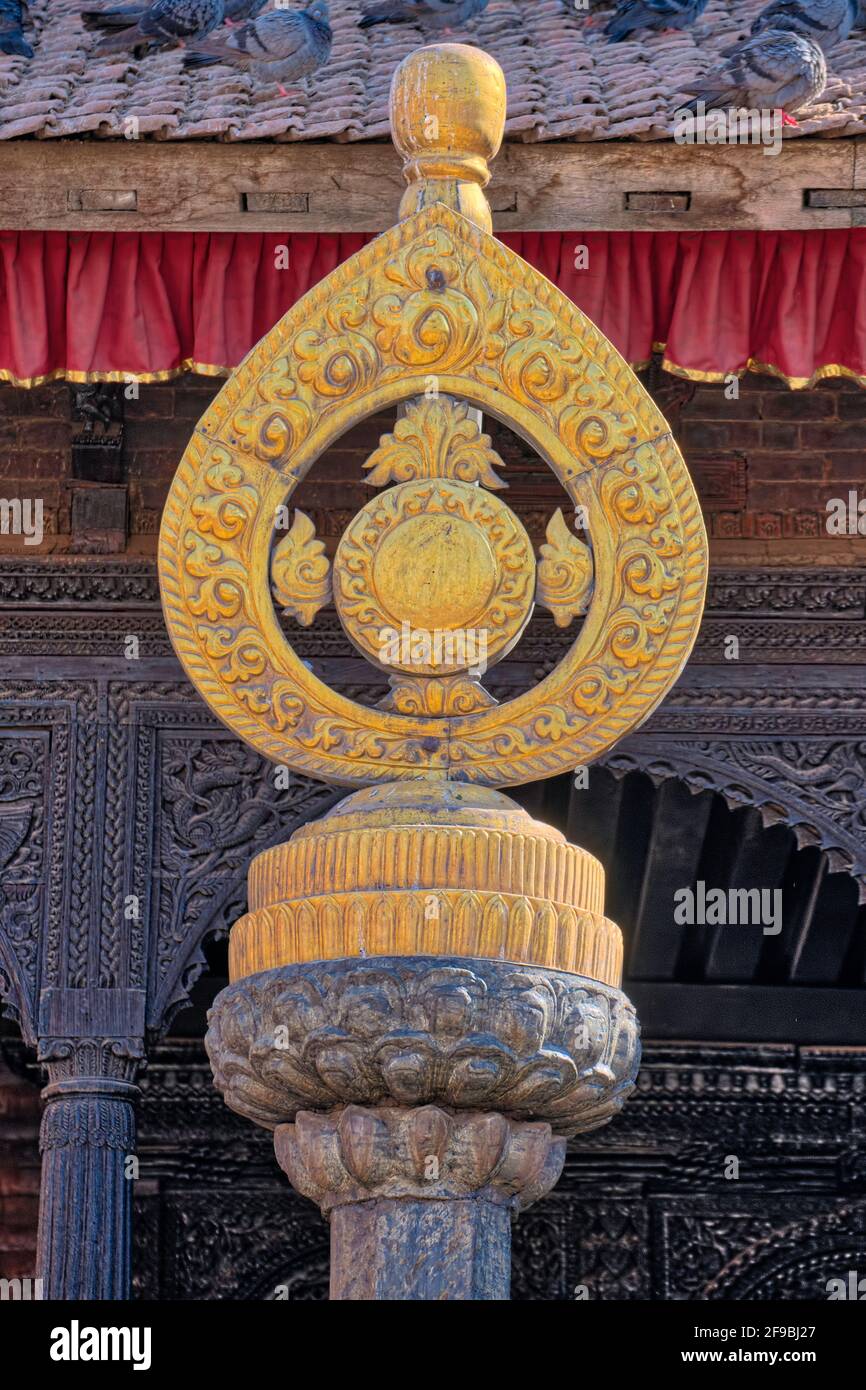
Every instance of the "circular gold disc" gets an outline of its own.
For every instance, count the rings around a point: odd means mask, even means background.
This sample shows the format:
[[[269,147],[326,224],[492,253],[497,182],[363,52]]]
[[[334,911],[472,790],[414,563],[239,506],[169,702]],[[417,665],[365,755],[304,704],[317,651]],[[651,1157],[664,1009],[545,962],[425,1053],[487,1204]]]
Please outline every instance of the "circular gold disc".
[[[496,582],[496,563],[486,538],[463,519],[424,515],[406,520],[385,538],[373,562],[373,581],[379,600],[388,612],[409,622],[413,628],[457,627],[470,625],[487,604]]]
[[[491,664],[505,655],[519,638],[532,611],[535,582],[535,562],[531,544],[520,521],[500,499],[481,488],[449,478],[414,480],[389,489],[367,503],[348,526],[337,549],[334,568],[334,598],[339,617],[351,641],[377,665],[420,675],[441,675]]]

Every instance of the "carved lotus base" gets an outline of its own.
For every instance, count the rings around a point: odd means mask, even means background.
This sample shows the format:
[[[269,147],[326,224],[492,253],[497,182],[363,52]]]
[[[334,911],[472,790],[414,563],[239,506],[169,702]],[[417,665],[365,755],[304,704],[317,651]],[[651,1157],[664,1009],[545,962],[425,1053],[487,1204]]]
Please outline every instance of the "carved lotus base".
[[[348,1106],[325,1115],[300,1111],[294,1124],[277,1126],[274,1143],[278,1162],[295,1188],[329,1214],[335,1207],[385,1199],[444,1200],[476,1199],[519,1212],[548,1192],[559,1178],[565,1157],[565,1139],[554,1137],[548,1124],[511,1121],[497,1112],[446,1112],[434,1105],[414,1108]]]
[[[574,974],[501,961],[446,957],[381,957],[366,960],[348,959],[284,966],[236,981],[220,993],[210,1013],[206,1044],[218,1086],[231,1109],[270,1129],[293,1119],[299,1111],[329,1111],[345,1105],[439,1106],[454,1111],[494,1111],[517,1120],[547,1122],[554,1133],[568,1136],[602,1126],[619,1110],[633,1086],[639,1062],[638,1022],[632,1007],[621,991]]]

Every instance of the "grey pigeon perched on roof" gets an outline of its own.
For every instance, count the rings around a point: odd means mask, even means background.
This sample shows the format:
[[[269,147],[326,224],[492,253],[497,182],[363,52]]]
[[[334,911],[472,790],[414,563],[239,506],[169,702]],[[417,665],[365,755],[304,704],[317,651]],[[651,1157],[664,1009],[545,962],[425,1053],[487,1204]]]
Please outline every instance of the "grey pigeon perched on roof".
[[[699,102],[703,102],[706,109],[781,109],[787,115],[786,124],[796,124],[789,115],[820,95],[826,85],[827,67],[823,52],[816,43],[793,32],[770,30],[739,44],[720,66],[710,71],[685,90],[695,97],[684,109],[696,111]]]
[[[85,24],[88,29],[101,28],[131,28],[137,26],[148,11],[149,5],[144,3],[115,6],[105,10],[83,12],[87,17]],[[254,18],[263,10],[268,0],[224,0],[224,22],[228,24],[237,23]],[[4,3],[14,4],[17,0],[0,0],[0,6]]]
[[[751,27],[751,33],[755,35],[770,30],[782,30],[794,32],[813,40],[826,53],[838,43],[847,38],[857,18],[860,0],[772,0],[757,16]]]
[[[223,22],[225,9],[224,0],[156,0],[148,7],[124,7],[101,10],[82,10],[81,15],[86,30],[109,30],[95,50],[101,53],[131,49],[141,52],[179,45],[204,38]]]
[[[604,34],[613,42],[620,42],[636,31],[647,29],[665,30],[686,28],[698,19],[706,7],[708,0],[620,0],[616,13],[605,27]]]
[[[483,12],[489,0],[383,0],[366,11],[359,22],[359,27],[366,28],[385,23],[416,22],[433,27],[452,27],[462,24]]]
[[[244,67],[260,82],[277,82],[283,95],[287,95],[285,83],[294,83],[315,71],[327,61],[330,55],[332,40],[327,0],[315,0],[306,10],[292,11],[281,9],[270,11],[185,55],[184,68],[193,68],[220,63]]]
[[[22,29],[22,0],[0,0],[0,52],[10,56],[33,57],[33,49],[23,36]]]

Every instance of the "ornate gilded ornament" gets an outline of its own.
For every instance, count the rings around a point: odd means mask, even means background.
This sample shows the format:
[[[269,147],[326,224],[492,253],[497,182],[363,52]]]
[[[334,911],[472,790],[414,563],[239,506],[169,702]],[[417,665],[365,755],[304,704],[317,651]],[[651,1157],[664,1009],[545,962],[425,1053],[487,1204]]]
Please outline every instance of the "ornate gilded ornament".
[[[288,612],[295,616],[302,625],[307,626],[313,621],[317,612],[332,600],[330,566],[323,543],[315,538],[315,524],[303,512],[296,510],[294,523],[286,535],[274,548],[271,565],[274,599]]]
[[[297,303],[244,360],[201,419],[179,466],[164,511],[158,558],[166,623],[184,669],[217,716],[258,752],[305,775],[362,788],[251,863],[248,910],[230,934],[230,980],[210,1014],[209,1052],[228,1104],[276,1131],[278,1157],[293,1182],[333,1214],[335,1297],[501,1297],[508,1262],[474,1253],[508,1238],[509,1215],[553,1184],[563,1157],[560,1136],[605,1123],[626,1099],[640,1055],[635,1011],[621,993],[622,935],[605,914],[602,864],[495,789],[585,766],[648,717],[677,677],[696,637],[706,585],[707,545],[695,490],[664,419],[616,350],[566,297],[492,236],[483,188],[502,135],[506,96],[502,70],[480,50],[445,44],[412,53],[395,72],[391,122],[408,181],[399,224],[351,257]],[[392,405],[404,412],[364,465],[374,494],[343,531],[332,566],[303,513],[274,545],[273,523],[319,456],[359,421]],[[555,512],[537,561],[522,523],[500,496],[502,462],[474,416],[480,408],[530,442],[552,470],[581,520],[580,536]],[[331,597],[349,641],[390,678],[390,695],[374,709],[337,694],[301,661],[279,625],[274,602],[306,624]],[[482,686],[485,671],[518,643],[538,601],[562,627],[582,619],[567,655],[535,688],[499,704]],[[417,1218],[465,1243],[460,1259],[444,1234],[433,1274],[413,1253],[415,1205]],[[445,1167],[433,1177],[418,1168],[432,1153]]]
[[[591,596],[593,575],[592,555],[589,547],[568,529],[561,509],[557,509],[546,529],[546,541],[542,544],[535,599],[551,612],[557,626],[569,626],[574,617],[585,613]]]
[[[664,420],[624,361],[574,305],[513,253],[444,205],[433,204],[369,244],[302,299],[247,357],[204,415],[183,457],[166,504],[160,539],[160,570],[166,620],[176,649],[190,677],[223,721],[265,755],[312,776],[355,784],[426,775],[504,785],[546,777],[591,761],[649,716],[680,672],[698,630],[706,581],[706,540],[696,494]],[[329,689],[297,656],[278,626],[267,582],[273,517],[322,451],[372,410],[420,395],[432,371],[443,394],[467,399],[496,415],[536,445],[577,507],[584,508],[593,551],[594,583],[587,615],[567,656],[535,689],[494,707],[438,719],[367,708]],[[488,553],[479,541],[480,582],[490,584]],[[526,585],[532,586],[534,562],[527,552]],[[442,522],[433,520],[434,536],[444,537]]]
[[[378,487],[394,482],[449,477],[464,483],[479,483],[491,490],[503,489],[508,485],[498,478],[494,470],[506,466],[492,447],[490,437],[482,433],[470,415],[468,404],[438,396],[409,402],[404,417],[398,420],[393,433],[383,436],[379,447],[362,466],[369,471],[368,485]]]
[[[340,542],[335,559],[335,602],[340,621],[355,645],[376,664],[419,675],[440,675],[481,666],[504,655],[517,642],[532,612],[535,567],[531,544],[521,523],[505,504],[479,487],[441,477],[398,485],[368,502],[349,525]]]
[[[695,491],[664,419],[620,355],[567,297],[486,231],[490,213],[481,191],[500,138],[505,85],[498,67],[480,51],[444,44],[415,54],[396,73],[392,101],[395,140],[407,159],[403,220],[337,268],[288,312],[242,363],[196,427],[165,504],[159,554],[164,609],[171,638],[188,674],[223,722],[264,755],[310,776],[356,785],[419,777],[508,786],[590,763],[648,716],[677,677],[697,633],[706,582],[706,540]],[[300,660],[277,623],[268,582],[273,519],[322,452],[361,419],[402,401],[406,413],[368,461],[369,483],[385,489],[360,510],[339,543],[333,574],[334,601],[347,634],[366,658],[406,676],[383,707],[368,708],[333,691]],[[468,412],[470,404],[499,418],[536,446],[587,523],[588,545],[569,533],[561,514],[553,519],[538,567],[520,520],[492,493],[501,461]],[[535,594],[561,625],[586,614],[567,657],[536,688],[501,704],[465,687],[424,696],[417,682],[480,673],[514,646],[529,619]],[[276,600],[306,623],[327,598],[327,561],[300,518],[274,550],[272,570]]]

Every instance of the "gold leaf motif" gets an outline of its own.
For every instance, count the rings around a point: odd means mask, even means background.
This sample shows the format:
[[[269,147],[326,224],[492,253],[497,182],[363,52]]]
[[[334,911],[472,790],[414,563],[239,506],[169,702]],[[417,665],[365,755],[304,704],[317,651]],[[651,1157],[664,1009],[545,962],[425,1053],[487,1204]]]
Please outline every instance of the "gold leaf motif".
[[[370,487],[381,487],[388,483],[447,477],[468,483],[479,483],[492,491],[508,487],[492,470],[504,467],[504,462],[469,414],[469,405],[441,396],[433,399],[420,398],[408,403],[405,416],[397,422],[393,433],[383,436],[378,447],[363,465],[371,474],[366,480]]]
[[[379,704],[382,709],[391,709],[401,714],[418,716],[429,715],[439,717],[465,715],[495,705],[497,701],[478,682],[467,677],[453,676],[440,678],[391,677],[391,691]]]
[[[311,519],[297,509],[292,527],[275,548],[272,557],[272,576],[274,597],[284,610],[294,615],[302,625],[307,626],[312,622],[317,612],[331,600],[330,563],[326,557],[324,544],[315,537],[315,526]]]
[[[567,627],[574,617],[586,612],[593,585],[593,564],[591,552],[586,544],[569,531],[561,509],[557,509],[547,526],[546,541],[541,547],[541,559],[538,565],[536,600],[551,612],[558,627]]]

